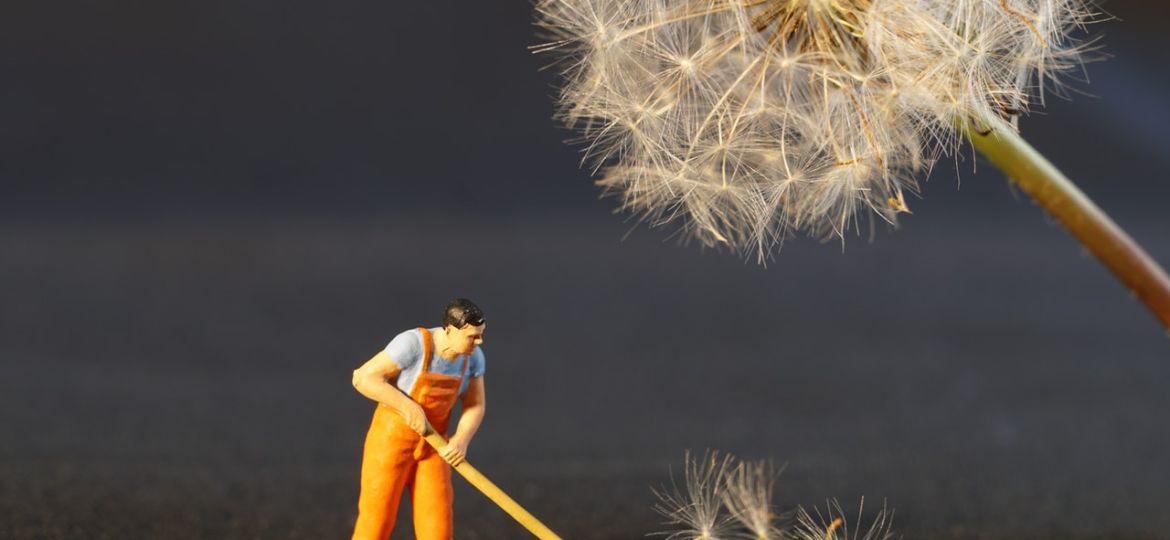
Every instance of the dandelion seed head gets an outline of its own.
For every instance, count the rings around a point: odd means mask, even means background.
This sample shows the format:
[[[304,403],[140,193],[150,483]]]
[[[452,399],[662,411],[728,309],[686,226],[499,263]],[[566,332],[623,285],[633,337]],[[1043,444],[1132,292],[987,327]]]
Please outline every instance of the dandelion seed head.
[[[858,215],[866,211],[894,224],[899,210],[888,202],[916,191],[916,180],[941,154],[957,147],[956,123],[989,111],[1013,117],[1044,101],[1044,87],[1061,93],[1059,75],[1078,66],[1085,47],[1072,41],[1071,33],[1095,17],[1084,0],[536,0],[537,24],[547,31],[550,41],[537,49],[555,55],[563,77],[558,117],[579,131],[586,145],[584,155],[605,193],[618,197],[622,207],[654,225],[676,224],[699,243],[756,253],[761,260],[792,233],[803,232],[819,238],[840,237],[857,228]]]

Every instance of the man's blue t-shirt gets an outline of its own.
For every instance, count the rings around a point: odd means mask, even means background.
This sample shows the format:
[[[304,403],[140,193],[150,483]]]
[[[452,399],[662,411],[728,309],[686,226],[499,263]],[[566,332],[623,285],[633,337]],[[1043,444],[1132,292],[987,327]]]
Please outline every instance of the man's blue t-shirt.
[[[399,333],[386,347],[385,351],[402,370],[397,379],[397,387],[406,394],[410,396],[423,364],[422,359],[424,349],[421,332],[416,328]],[[433,351],[429,372],[453,376],[457,377],[461,374],[465,357],[461,356],[452,361],[443,360],[437,349]],[[476,347],[470,356],[468,369],[459,391],[459,395],[464,394],[472,377],[483,377],[485,370],[485,360],[481,347]],[[432,335],[442,331],[441,327],[429,329]]]

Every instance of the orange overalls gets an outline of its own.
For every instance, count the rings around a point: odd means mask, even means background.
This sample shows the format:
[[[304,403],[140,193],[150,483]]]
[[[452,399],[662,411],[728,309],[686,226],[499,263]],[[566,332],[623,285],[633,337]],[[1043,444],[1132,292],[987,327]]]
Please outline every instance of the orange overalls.
[[[450,540],[453,535],[451,468],[423,438],[411,429],[397,412],[380,403],[375,410],[365,443],[362,463],[359,513],[352,538],[356,540],[386,540],[393,528],[403,489],[410,488],[416,538],[420,540]],[[437,432],[446,435],[450,414],[458,398],[458,392],[466,375],[470,358],[465,356],[460,377],[428,372],[434,347],[432,336],[426,328],[419,328],[423,338],[423,366],[409,396],[422,407],[428,420]]]

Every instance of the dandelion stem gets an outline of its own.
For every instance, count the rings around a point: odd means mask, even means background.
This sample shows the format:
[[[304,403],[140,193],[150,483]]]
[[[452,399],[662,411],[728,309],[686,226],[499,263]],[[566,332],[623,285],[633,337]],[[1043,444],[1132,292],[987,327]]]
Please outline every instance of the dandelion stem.
[[[1054,216],[1087,248],[1119,278],[1128,289],[1150,309],[1166,328],[1170,331],[1170,277],[1142,248],[1050,162],[1018,135],[1008,123],[990,112],[973,121],[961,122],[960,127],[976,147],[1028,194]]]

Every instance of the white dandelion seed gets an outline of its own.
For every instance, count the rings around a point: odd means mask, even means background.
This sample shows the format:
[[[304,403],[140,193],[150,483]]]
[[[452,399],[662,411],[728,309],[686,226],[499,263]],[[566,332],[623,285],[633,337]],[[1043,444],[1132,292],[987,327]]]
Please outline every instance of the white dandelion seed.
[[[859,213],[866,210],[892,225],[905,210],[905,192],[916,192],[916,177],[957,144],[956,124],[992,113],[1014,117],[1039,98],[1042,83],[1079,64],[1080,47],[1070,41],[1069,33],[1092,16],[1083,0],[537,0],[538,23],[553,39],[539,50],[557,54],[564,78],[559,116],[581,132],[586,157],[605,192],[620,197],[622,207],[656,225],[676,223],[705,245],[724,245],[764,257],[792,232],[803,231],[820,238],[841,237],[857,227]]]
[[[793,535],[796,540],[890,540],[896,537],[892,531],[893,521],[893,511],[888,509],[884,502],[878,512],[869,518],[869,525],[865,526],[865,501],[862,497],[852,527],[841,504],[835,500],[827,503],[824,511],[814,507],[811,512],[803,507],[798,508]]]
[[[665,534],[667,540],[717,540],[725,538],[731,524],[730,518],[721,510],[721,499],[725,484],[725,478],[731,463],[731,456],[721,456],[714,452],[709,452],[695,459],[688,452],[685,456],[683,486],[676,485],[672,477],[672,487],[654,491],[659,501],[652,509],[668,519],[668,524],[681,528]]]
[[[762,540],[779,539],[784,537],[783,530],[777,522],[779,515],[774,512],[773,501],[773,493],[774,485],[779,473],[770,463],[760,461],[756,462],[742,462],[728,473],[723,498],[724,504],[735,519],[745,527],[746,533],[738,536],[746,540]]]

